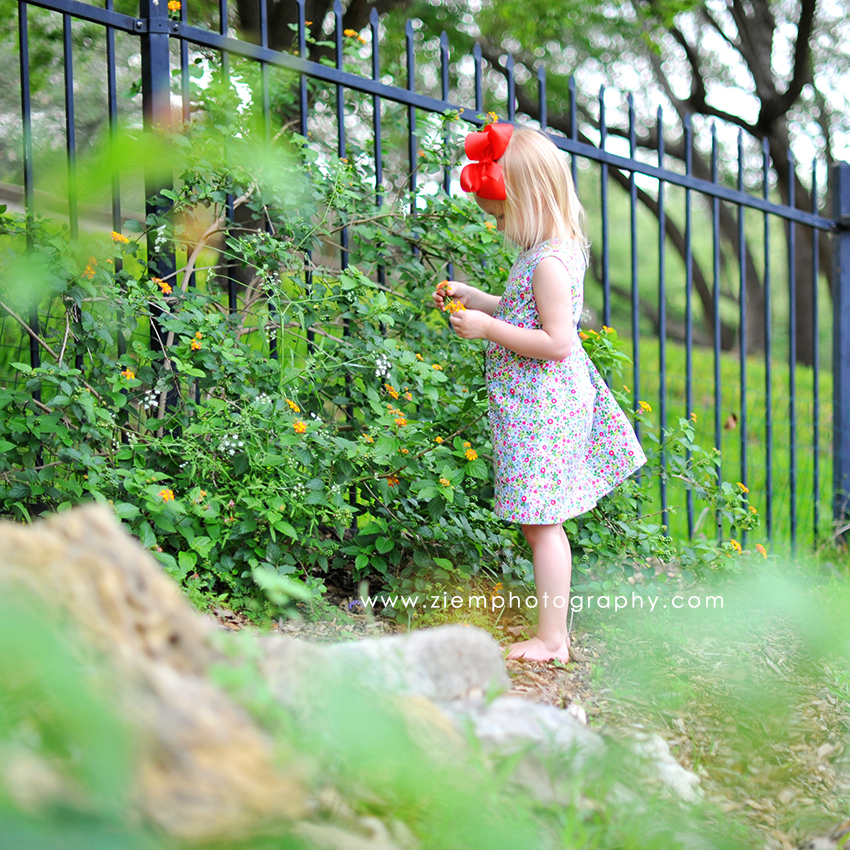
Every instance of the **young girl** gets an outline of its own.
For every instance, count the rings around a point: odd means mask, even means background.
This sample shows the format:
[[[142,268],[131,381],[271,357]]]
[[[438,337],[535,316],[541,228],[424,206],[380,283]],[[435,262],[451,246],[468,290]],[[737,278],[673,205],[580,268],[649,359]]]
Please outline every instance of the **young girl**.
[[[512,645],[508,658],[570,661],[567,619],[571,574],[571,551],[561,523],[594,507],[598,500],[647,461],[630,424],[584,350],[578,335],[588,248],[580,221],[583,215],[564,156],[543,133],[496,123],[466,137],[465,152],[473,162],[462,170],[461,185],[496,222],[497,228],[522,251],[511,269],[505,293],[500,297],[455,280],[439,286],[432,296],[437,307],[446,309],[446,295],[465,307],[450,316],[454,329],[462,338],[490,340],[486,353],[486,378],[494,459],[496,516],[519,523],[532,551],[540,621],[534,638]]]

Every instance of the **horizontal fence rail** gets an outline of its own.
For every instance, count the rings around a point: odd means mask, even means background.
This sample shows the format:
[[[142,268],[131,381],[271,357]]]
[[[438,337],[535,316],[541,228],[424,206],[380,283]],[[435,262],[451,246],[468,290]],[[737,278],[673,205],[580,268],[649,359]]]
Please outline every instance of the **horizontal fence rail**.
[[[766,536],[797,542],[801,502],[807,506],[811,543],[822,534],[821,505],[831,500],[835,521],[846,517],[850,472],[850,165],[838,164],[832,173],[833,217],[820,214],[817,162],[810,172],[811,209],[797,207],[794,195],[797,167],[790,155],[790,196],[786,205],[770,199],[771,164],[766,141],[761,162],[761,196],[745,191],[744,135],[738,134],[735,186],[721,182],[718,137],[712,126],[708,180],[694,174],[694,133],[689,115],[684,120],[684,160],[682,170],[667,169],[662,111],[656,116],[657,147],[651,158],[639,159],[633,97],[628,95],[626,130],[607,126],[604,88],[597,97],[599,145],[580,136],[575,83],[570,79],[569,134],[550,132],[552,141],[571,158],[572,173],[592,220],[602,323],[609,325],[617,312],[631,330],[632,398],[656,397],[661,428],[676,412],[688,418],[698,409],[711,418],[713,442],[722,450],[719,476],[733,465],[745,491],[756,483],[763,494]],[[299,0],[293,53],[270,49],[266,5],[260,1],[258,44],[228,35],[228,0],[219,1],[219,33],[189,24],[184,1],[178,21],[170,18],[165,4],[142,0],[139,17],[123,14],[76,0],[18,0],[24,203],[28,211],[35,205],[27,11],[32,5],[62,15],[70,230],[73,236],[79,224],[74,185],[76,160],[71,22],[75,19],[104,27],[107,39],[107,97],[110,134],[117,130],[115,34],[138,38],[142,61],[143,112],[148,128],[171,108],[172,66],[169,44],[177,42],[183,121],[191,117],[188,45],[219,53],[224,77],[229,77],[233,57],[259,64],[262,82],[259,100],[267,140],[272,137],[268,71],[274,67],[296,75],[300,136],[308,137],[311,116],[307,80],[325,83],[333,109],[338,157],[347,156],[345,93],[355,91],[371,101],[376,207],[383,205],[384,131],[381,107],[386,101],[404,108],[411,205],[416,204],[419,112],[439,116],[451,111],[473,127],[485,124],[482,50],[476,45],[472,55],[472,106],[450,100],[450,45],[444,33],[439,41],[438,96],[416,91],[417,59],[414,27],[407,22],[401,66],[406,83],[382,83],[378,15],[371,11],[371,75],[362,75],[343,68],[343,14],[338,0],[333,11],[334,65],[309,59],[304,0]],[[805,271],[812,295],[810,337],[814,342],[805,378],[812,388],[801,397],[797,311],[800,268],[796,251],[804,233],[811,244],[811,264]],[[657,226],[654,269],[658,287],[650,304],[641,291],[641,210],[651,207]],[[821,278],[821,234],[830,235],[834,264],[832,279],[833,310],[825,309],[818,291]],[[513,57],[508,56],[503,67],[494,69],[505,84],[504,114],[514,122],[519,104]],[[801,492],[799,439],[801,403],[811,412],[805,492]],[[710,370],[697,363],[696,299],[712,305],[699,350],[711,353]],[[548,131],[547,76],[542,63],[536,70],[538,124]],[[697,207],[701,207],[711,257],[698,268],[694,247]],[[832,371],[823,372],[818,343],[827,314],[832,313]],[[148,243],[149,258],[161,278],[174,270],[174,256]],[[613,240],[623,240],[628,233],[627,270],[616,274],[612,266]],[[689,537],[701,529],[690,491],[683,507]],[[122,218],[118,177],[113,175],[112,226],[119,231]],[[671,303],[683,303],[684,329],[671,337]],[[668,493],[662,476],[657,507],[664,525],[670,521]],[[749,331],[751,299],[760,298],[759,342]],[[350,261],[349,234],[341,229],[338,261],[344,270]],[[720,308],[723,297],[737,298],[736,327]],[[785,356],[786,386],[777,388],[777,344]],[[238,311],[236,284],[229,273],[228,306],[231,313]],[[824,452],[832,451],[832,488],[823,476]],[[825,411],[822,381],[831,377],[832,411]],[[629,156],[606,149],[615,130]],[[655,329],[649,340],[641,325],[650,306]],[[446,168],[440,186],[447,195],[453,192],[451,169]],[[779,239],[787,245],[782,269],[775,268]],[[29,338],[30,362],[39,363],[38,343]],[[49,316],[29,316],[31,329],[52,321]],[[729,372],[728,352],[738,354],[737,376]],[[585,173],[587,163],[599,168],[595,187]],[[752,421],[755,399],[763,406],[762,422]],[[780,300],[787,329],[775,327]],[[613,222],[625,203],[627,212],[620,228]],[[782,469],[777,467],[777,440],[782,444]],[[658,183],[654,195],[645,190],[646,180]],[[734,228],[729,226],[727,206],[735,212]],[[756,451],[764,460],[754,477]],[[684,344],[683,357],[673,345],[677,338]],[[387,269],[378,267],[379,282],[385,282]],[[271,339],[270,355],[277,355],[277,339]],[[611,192],[613,182],[622,188],[622,197]],[[310,283],[309,255],[305,267],[305,282]],[[760,230],[760,244],[753,242],[753,230]],[[162,186],[146,186],[149,197]]]

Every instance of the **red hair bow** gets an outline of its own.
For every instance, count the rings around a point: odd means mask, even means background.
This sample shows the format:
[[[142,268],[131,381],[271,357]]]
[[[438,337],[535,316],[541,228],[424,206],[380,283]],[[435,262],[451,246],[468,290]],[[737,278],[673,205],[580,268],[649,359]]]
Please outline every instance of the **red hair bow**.
[[[467,192],[474,192],[482,198],[492,200],[506,200],[506,191],[502,167],[497,163],[505,151],[511,138],[513,126],[506,123],[487,125],[483,131],[468,134],[465,141],[465,152],[468,158],[474,161],[463,168],[460,178],[461,188]]]

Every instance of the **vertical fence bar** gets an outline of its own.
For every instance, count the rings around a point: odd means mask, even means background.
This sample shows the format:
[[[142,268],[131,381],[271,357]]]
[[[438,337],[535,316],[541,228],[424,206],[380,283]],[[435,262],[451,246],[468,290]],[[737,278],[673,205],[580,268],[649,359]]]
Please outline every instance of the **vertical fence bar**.
[[[112,156],[110,179],[111,185],[111,207],[112,229],[117,232],[122,230],[120,192],[120,177],[114,154],[117,147],[118,121],[115,46],[115,35],[113,27],[106,27],[107,60],[107,98],[109,143]],[[126,353],[126,340],[120,325],[123,321],[123,315],[119,314],[119,327],[117,335],[117,352],[120,359]],[[123,259],[117,256],[114,261],[113,272],[116,276],[123,268]],[[113,0],[106,0],[106,9],[111,11],[113,7]]]
[[[658,276],[659,334],[659,425],[662,437],[667,424],[666,350],[667,311],[666,306],[666,231],[665,182],[659,178],[658,195]],[[661,472],[659,481],[661,505],[661,521],[663,526],[668,527],[668,512],[666,472],[666,457],[662,449],[659,453]],[[658,138],[657,159],[659,170],[664,168],[663,112],[660,106],[657,112],[657,132]]]
[[[170,44],[165,25],[168,13],[166,5],[155,0],[140,0],[140,16],[156,23],[139,37],[142,62],[142,87],[144,130],[148,133],[155,134],[158,128],[167,128],[170,123]],[[147,257],[149,270],[152,275],[167,280],[175,272],[175,257],[170,243],[162,251],[156,244],[156,230],[150,229],[147,238]],[[168,205],[152,203],[151,199],[165,189],[171,189],[171,178],[163,176],[163,169],[159,166],[154,173],[146,169],[145,178],[146,214],[162,215],[168,211]],[[157,311],[155,307],[151,328],[151,348],[155,351],[163,351],[164,338],[156,319]]]
[[[748,488],[748,468],[747,445],[748,432],[747,417],[747,337],[746,330],[747,310],[746,287],[747,283],[746,272],[746,258],[747,246],[745,232],[745,210],[743,204],[738,204],[738,213],[739,290],[739,326],[740,390],[740,482]],[[737,187],[739,192],[744,192],[744,164],[743,131],[739,130],[737,144],[738,164]],[[742,544],[746,545],[747,531],[741,531]]]
[[[408,152],[410,172],[409,185],[411,195],[410,204],[411,214],[415,213],[416,207],[417,173],[417,157],[418,149],[416,133],[416,114],[414,106],[408,106],[407,110],[408,124]],[[407,88],[412,93],[415,89],[415,66],[414,43],[414,33],[412,21],[408,19],[405,24]]]
[[[537,69],[538,85],[538,98],[539,120],[541,128],[545,131],[548,125],[547,90],[546,70],[544,62],[540,62]]]
[[[514,75],[515,61],[512,54],[507,54],[505,66],[507,85],[507,120],[512,123],[515,121],[515,73]]]
[[[308,108],[307,75],[302,72],[299,77],[299,134],[306,139],[308,135]],[[297,0],[299,58],[307,60],[305,0]]]
[[[692,214],[691,191],[686,187],[685,192],[685,252],[686,298],[685,318],[686,328],[686,416],[690,419],[694,412],[693,391],[693,260],[692,237]],[[693,139],[691,114],[686,114],[684,122],[685,163],[687,176],[692,176],[693,152]],[[692,489],[688,488],[686,495],[686,504],[688,535],[689,539],[693,539],[694,531],[694,498]],[[686,459],[689,464],[692,458],[692,454],[689,449],[686,454]]]
[[[811,232],[813,249],[812,266],[813,355],[813,418],[814,422],[813,441],[813,542],[816,546],[819,541],[820,503],[820,465],[819,460],[820,438],[819,432],[820,424],[820,404],[819,381],[820,366],[819,345],[819,231],[813,227]],[[811,188],[813,214],[818,215],[817,160],[813,158]]]
[[[637,221],[637,188],[635,171],[631,170],[629,181],[630,218],[631,290],[632,351],[633,369],[632,382],[633,402],[632,406],[635,413],[633,419],[635,432],[639,440],[641,423],[636,411],[637,402],[641,395],[640,372],[640,313],[638,236]],[[634,100],[630,92],[628,98],[628,126],[630,158],[635,159],[637,149],[636,138]]]
[[[383,200],[382,188],[383,170],[381,99],[375,94],[372,100],[373,106],[374,157],[375,161],[375,204],[378,209],[382,208]],[[370,14],[370,23],[372,46],[372,76],[375,81],[380,80],[379,31],[379,17],[377,11],[374,7]],[[378,282],[382,285],[386,285],[386,267],[382,262],[377,269]],[[382,323],[382,334],[386,332]]]
[[[770,231],[770,216],[765,212],[763,224],[764,256],[764,296],[765,340],[765,390],[766,418],[765,429],[766,499],[765,512],[767,537],[770,543],[773,538],[773,460],[772,361],[771,292]],[[769,200],[770,173],[769,142],[764,138],[762,153],[763,200]]]
[[[191,92],[189,66],[188,43],[185,39],[180,38],[181,88],[182,119],[184,123],[188,123],[191,119]],[[183,25],[188,24],[187,13],[187,0],[182,0],[180,11],[180,20]]]
[[[63,45],[66,143],[66,155],[68,187],[68,206],[70,235],[72,240],[76,240],[79,234],[78,229],[77,171],[76,154],[75,111],[73,69],[72,17],[68,14],[63,14]]]
[[[63,53],[65,108],[66,154],[68,188],[68,208],[70,239],[76,241],[79,236],[79,227],[77,185],[77,172],[73,59],[73,44],[72,17],[68,14],[63,14]],[[75,351],[74,358],[75,368],[82,371],[84,367],[84,357],[75,337],[74,342]],[[81,321],[81,311],[74,305],[69,308],[75,322]]]
[[[34,209],[33,154],[30,71],[28,29],[28,7],[25,0],[18,0],[18,26],[22,116],[23,164],[25,213],[27,222],[26,249],[31,250],[33,246],[31,229],[33,221]],[[41,365],[39,344],[31,334],[29,338],[30,366],[35,369]],[[30,307],[28,323],[34,335],[39,333],[38,305],[34,302]],[[41,389],[35,389],[33,393],[34,400],[41,401]]]
[[[574,76],[571,75],[569,81],[570,103],[570,137],[575,143],[578,139],[577,112],[576,87]],[[571,172],[576,193],[579,195],[578,174],[578,167],[577,156],[571,153]]]
[[[834,303],[833,348],[833,476],[833,505],[834,517],[842,536],[846,537],[848,514],[848,495],[850,491],[850,163],[840,162],[832,166],[831,177],[833,201],[833,218],[837,225],[833,237],[833,299]]]
[[[609,251],[608,193],[608,163],[601,162],[600,167],[601,210],[602,242],[602,276],[603,298],[603,324],[607,326],[611,324],[610,311],[610,284]],[[605,87],[601,85],[599,93],[599,113],[600,149],[604,151],[607,139],[607,128],[604,101]]]
[[[483,113],[482,67],[482,51],[480,45],[476,42],[473,48],[474,81],[475,93],[475,109],[478,114]]]
[[[445,109],[449,108],[449,43],[447,33],[443,31],[440,38],[441,96]],[[451,195],[451,168],[446,164],[443,173],[443,189],[447,197]],[[446,267],[448,280],[454,279],[454,264],[450,259]],[[446,125],[443,135],[443,144],[446,151],[449,147],[449,133]]]
[[[266,147],[270,145],[271,133],[269,68],[265,61],[260,61],[261,79],[262,116],[263,124],[263,136]],[[268,5],[267,0],[259,0],[260,18],[261,45],[264,49],[268,47]]]
[[[228,36],[228,0],[219,0],[219,33],[224,36]],[[228,81],[230,76],[229,71],[229,55],[224,49],[221,53],[222,73],[224,81]]]
[[[797,452],[796,439],[796,361],[797,357],[796,300],[796,227],[794,221],[788,221],[789,308],[789,436],[790,440],[789,455],[790,534],[792,552],[796,552],[797,522],[796,497],[797,478],[796,459]],[[789,165],[789,207],[795,208],[795,190],[796,172],[793,154],[789,149],[788,155]]]
[[[307,74],[301,73],[299,79],[299,133],[306,140],[308,136],[308,105]],[[307,60],[306,27],[305,0],[297,0],[299,57]],[[305,251],[304,274],[305,291],[308,296],[312,293],[312,255],[311,250]],[[307,346],[308,354],[312,354],[315,349],[315,332],[311,324],[307,329]],[[373,40],[377,31],[377,14],[373,7],[374,22],[373,31]],[[378,121],[380,121],[380,113],[378,112]]]
[[[719,208],[719,199],[713,195],[712,202],[713,270],[713,336],[714,370],[715,422],[715,446],[721,453],[718,459],[717,472],[718,483],[722,480],[721,462],[722,458],[722,426],[721,361],[720,349],[721,335],[720,306],[720,282],[721,258]],[[718,147],[716,126],[713,122],[711,129],[711,179],[713,183],[718,183]],[[718,521],[717,533],[719,538],[722,534],[722,522]]]
[[[345,110],[344,87],[338,83],[336,87],[337,148],[337,153],[340,159],[345,161],[347,144],[345,122]],[[344,64],[343,41],[343,12],[340,0],[335,0],[333,7],[335,22],[336,60],[336,66],[339,71],[343,70]],[[343,225],[340,235],[341,239],[340,260],[342,270],[347,269],[349,260],[348,243],[348,227]],[[343,321],[343,332],[346,337],[350,331],[348,320]]]

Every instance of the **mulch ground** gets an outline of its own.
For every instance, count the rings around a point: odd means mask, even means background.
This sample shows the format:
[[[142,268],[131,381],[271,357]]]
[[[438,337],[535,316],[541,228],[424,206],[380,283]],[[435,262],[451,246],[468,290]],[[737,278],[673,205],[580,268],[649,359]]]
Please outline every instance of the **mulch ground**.
[[[742,634],[738,643],[681,641],[665,660],[664,674],[679,682],[686,681],[688,697],[673,710],[659,711],[637,681],[630,684],[628,673],[659,649],[637,639],[591,633],[574,634],[572,664],[506,661],[512,683],[511,694],[566,710],[597,731],[637,728],[662,735],[680,765],[698,774],[707,798],[729,816],[748,825],[753,846],[774,850],[805,848],[838,850],[850,831],[850,757],[845,740],[850,727],[850,703],[824,684],[823,670],[802,672],[799,665],[788,662],[794,653],[794,636],[778,621],[760,634]],[[271,631],[313,642],[330,643],[404,631],[402,627],[381,617],[349,616],[343,599],[337,616],[331,608],[322,620],[278,620]],[[754,660],[750,666],[760,684],[782,687],[793,702],[792,723],[781,729],[773,728],[769,719],[744,709],[730,697],[725,678],[732,662],[744,656]],[[212,612],[220,627],[231,632],[254,626],[244,615],[220,608]],[[753,740],[776,742],[749,747]],[[505,644],[515,639],[506,633]]]

